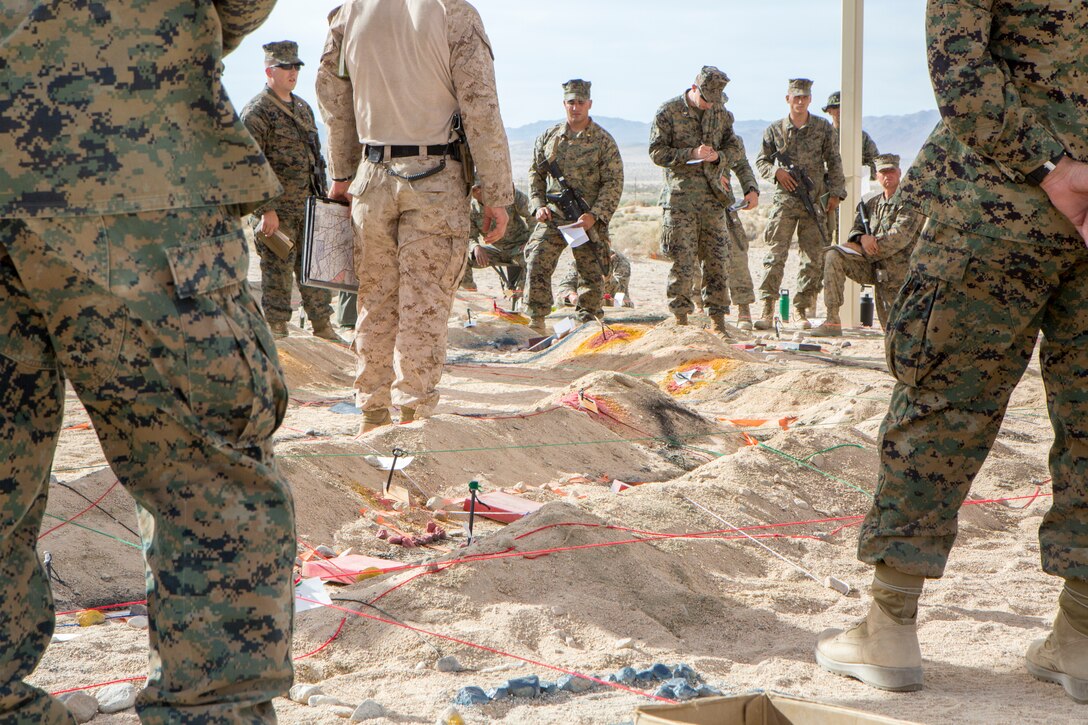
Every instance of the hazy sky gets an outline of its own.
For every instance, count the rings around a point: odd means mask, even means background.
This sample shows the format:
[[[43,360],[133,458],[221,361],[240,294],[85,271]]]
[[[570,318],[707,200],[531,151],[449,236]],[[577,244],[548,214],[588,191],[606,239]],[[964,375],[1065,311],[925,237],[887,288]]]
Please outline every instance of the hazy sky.
[[[729,106],[739,120],[779,118],[785,115],[786,80],[794,76],[814,79],[814,108],[823,105],[828,94],[840,86],[841,3],[836,0],[548,0],[545,4],[520,0],[473,0],[493,44],[501,109],[507,127],[561,117],[561,82],[578,76],[593,82],[594,115],[650,121],[659,104],[689,87],[702,64],[717,65],[731,77]],[[895,115],[936,108],[925,68],[924,3],[919,0],[868,0],[865,4],[864,115]],[[315,71],[327,30],[326,14],[341,0],[280,0],[269,20],[226,60],[225,84],[238,109],[263,87],[263,43],[275,40],[297,40],[304,66],[297,92],[313,104]]]

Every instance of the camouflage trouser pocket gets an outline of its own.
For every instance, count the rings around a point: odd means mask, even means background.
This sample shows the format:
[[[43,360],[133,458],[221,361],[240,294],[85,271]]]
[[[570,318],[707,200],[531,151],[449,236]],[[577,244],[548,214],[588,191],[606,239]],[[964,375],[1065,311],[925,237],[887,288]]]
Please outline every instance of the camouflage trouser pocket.
[[[971,301],[964,280],[972,258],[967,250],[941,244],[927,236],[922,238],[914,253],[911,270],[889,313],[889,328],[887,334],[887,357],[889,369],[897,380],[913,388],[926,381],[928,385],[941,387],[944,379],[931,376],[934,371],[965,354],[964,345],[968,332]]]
[[[240,447],[258,445],[268,440],[282,421],[287,405],[287,391],[270,332],[244,282],[248,261],[241,230],[234,233],[166,250],[175,288],[178,321],[184,340],[189,404],[194,415],[204,426]]]

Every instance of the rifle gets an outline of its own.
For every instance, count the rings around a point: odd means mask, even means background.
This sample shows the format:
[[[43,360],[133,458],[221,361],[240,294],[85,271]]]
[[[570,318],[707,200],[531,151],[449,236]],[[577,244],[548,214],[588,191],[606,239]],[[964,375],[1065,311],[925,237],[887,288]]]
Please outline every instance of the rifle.
[[[561,190],[561,194],[546,194],[546,199],[558,207],[566,221],[575,222],[584,214],[591,213],[591,208],[584,198],[568,181],[555,160],[551,160],[546,164],[545,169],[557,182]],[[608,250],[606,244],[601,243],[599,236],[594,234],[590,238],[596,248],[598,265],[601,269],[602,280],[608,277]],[[593,230],[588,230],[591,235]]]
[[[869,236],[876,236],[873,232],[871,224],[865,204],[864,199],[857,204],[858,214],[861,220],[864,233]],[[881,263],[877,261],[873,261],[874,274],[877,282],[883,282],[885,277],[885,272]]]
[[[790,158],[785,151],[778,151],[777,158],[782,167],[798,182],[797,187],[792,193],[800,199],[806,212],[815,222],[824,244],[830,245],[825,228],[826,220],[817,210],[811,195],[815,189],[815,185],[802,167],[795,164]]]

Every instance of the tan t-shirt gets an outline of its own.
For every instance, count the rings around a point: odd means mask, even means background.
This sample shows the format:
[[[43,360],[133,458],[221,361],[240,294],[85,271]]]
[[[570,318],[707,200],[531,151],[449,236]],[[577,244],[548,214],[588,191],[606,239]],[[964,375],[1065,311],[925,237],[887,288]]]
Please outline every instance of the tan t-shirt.
[[[330,17],[330,32],[322,57],[317,86],[320,109],[329,130],[329,161],[334,179],[351,176],[361,159],[361,144],[384,145],[441,145],[451,140],[451,117],[461,112],[487,206],[506,206],[514,201],[508,144],[498,105],[491,48],[477,10],[464,0],[349,0]]]

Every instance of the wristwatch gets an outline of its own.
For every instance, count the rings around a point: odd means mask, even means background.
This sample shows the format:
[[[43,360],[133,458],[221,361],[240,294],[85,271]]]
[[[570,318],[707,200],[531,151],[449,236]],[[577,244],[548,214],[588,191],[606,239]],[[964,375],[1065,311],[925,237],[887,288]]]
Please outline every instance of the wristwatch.
[[[1055,156],[1041,166],[1030,172],[1025,175],[1026,180],[1030,183],[1037,186],[1041,184],[1046,177],[1053,171],[1060,160],[1067,155],[1063,149]]]

